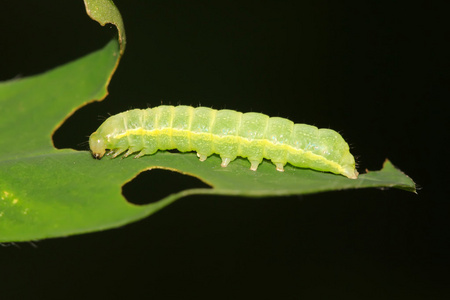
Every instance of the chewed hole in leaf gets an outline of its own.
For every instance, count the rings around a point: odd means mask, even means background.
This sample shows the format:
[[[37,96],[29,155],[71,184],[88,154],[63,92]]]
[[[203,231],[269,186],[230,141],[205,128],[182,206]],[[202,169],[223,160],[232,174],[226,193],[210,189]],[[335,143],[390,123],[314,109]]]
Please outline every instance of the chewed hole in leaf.
[[[106,113],[102,114],[101,110],[106,108],[101,107],[96,103],[81,108],[63,122],[60,127],[56,129],[52,136],[54,146],[58,149],[63,149],[70,148],[76,150],[80,150],[89,151],[89,135],[96,130],[96,128],[110,115]]]
[[[135,204],[142,205],[156,202],[166,197],[171,194],[177,193],[184,190],[199,188],[211,188],[211,187],[195,177],[168,170],[158,169],[152,169],[141,173],[135,178],[122,187],[122,193],[128,202]]]

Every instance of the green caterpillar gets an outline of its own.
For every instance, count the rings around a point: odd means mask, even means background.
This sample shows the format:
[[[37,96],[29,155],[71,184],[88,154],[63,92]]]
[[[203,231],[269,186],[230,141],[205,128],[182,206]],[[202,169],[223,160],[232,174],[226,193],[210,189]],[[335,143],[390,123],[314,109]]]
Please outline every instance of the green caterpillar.
[[[100,159],[108,149],[113,158],[126,151],[125,157],[139,151],[135,158],[154,153],[160,150],[176,149],[181,152],[196,151],[201,162],[214,153],[219,154],[222,160],[221,166],[225,167],[238,156],[247,157],[251,164],[251,170],[255,171],[264,158],[272,161],[278,171],[284,171],[284,164],[289,163],[293,166],[341,174],[352,179],[357,179],[358,173],[355,168],[355,159],[349,151],[349,147],[340,134],[330,129],[318,129],[317,127],[304,124],[295,124],[288,119],[277,117],[272,117],[259,113],[243,113],[231,110],[216,110],[204,107],[178,106],[161,106],[142,110],[138,109],[126,111],[110,117],[90,136],[89,143],[94,157]]]

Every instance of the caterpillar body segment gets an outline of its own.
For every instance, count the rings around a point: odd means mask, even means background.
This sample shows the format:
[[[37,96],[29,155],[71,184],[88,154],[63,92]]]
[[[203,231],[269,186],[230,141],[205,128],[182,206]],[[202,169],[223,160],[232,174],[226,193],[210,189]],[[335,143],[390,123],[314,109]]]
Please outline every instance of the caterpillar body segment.
[[[249,159],[251,166],[251,170],[255,171],[264,158],[270,160],[275,164],[277,171],[284,171],[284,164],[289,163],[293,166],[341,174],[354,180],[359,175],[355,168],[355,159],[349,151],[349,146],[336,131],[329,129],[319,129],[314,126],[303,124],[295,124],[288,119],[277,117],[272,117],[259,113],[243,113],[231,110],[216,110],[204,107],[195,108],[190,106],[159,106],[154,108],[130,110],[110,117],[90,136],[89,143],[94,157],[99,159],[109,150],[113,158],[125,152],[125,157],[137,152],[136,158],[153,154],[159,150],[177,149],[181,152],[196,151],[200,161],[205,161],[211,154],[219,154],[222,160],[221,166],[225,167],[239,156]]]

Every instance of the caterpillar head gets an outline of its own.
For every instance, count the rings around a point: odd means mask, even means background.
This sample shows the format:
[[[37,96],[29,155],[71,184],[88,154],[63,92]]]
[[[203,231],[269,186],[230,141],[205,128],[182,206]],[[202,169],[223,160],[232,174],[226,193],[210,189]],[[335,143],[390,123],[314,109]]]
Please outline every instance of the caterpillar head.
[[[90,136],[89,141],[89,143],[92,154],[96,159],[100,159],[105,154],[106,146],[106,140],[100,136],[97,132],[95,132]]]

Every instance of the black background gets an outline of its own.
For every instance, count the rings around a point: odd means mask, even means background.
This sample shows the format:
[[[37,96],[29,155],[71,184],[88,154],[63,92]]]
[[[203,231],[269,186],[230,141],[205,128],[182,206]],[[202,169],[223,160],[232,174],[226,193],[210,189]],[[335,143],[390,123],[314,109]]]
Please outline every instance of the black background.
[[[448,85],[443,71],[448,68],[448,53],[442,48],[448,35],[442,8],[432,4],[386,1],[259,1],[115,1],[123,16],[128,40],[127,49],[109,88],[110,94],[105,101],[89,105],[76,112],[54,135],[56,147],[87,150],[86,137],[99,126],[102,118],[128,109],[169,104],[180,104],[260,112],[339,131],[350,144],[359,164],[359,171],[380,169],[386,157],[417,182],[420,188],[417,194],[396,190],[358,190],[294,197],[254,199],[223,197],[190,197],[182,199],[145,220],[115,230],[29,243],[7,244],[0,248],[0,299],[36,298],[59,299],[101,298],[110,299],[148,297],[154,299],[269,299],[449,299],[449,260],[448,137],[449,122],[445,107]],[[86,15],[82,1],[3,1],[0,6],[0,80],[38,74],[103,47],[117,33],[112,26],[101,27]],[[190,186],[203,186],[196,180],[168,172],[146,172],[125,188],[126,198],[136,203],[145,203]]]

